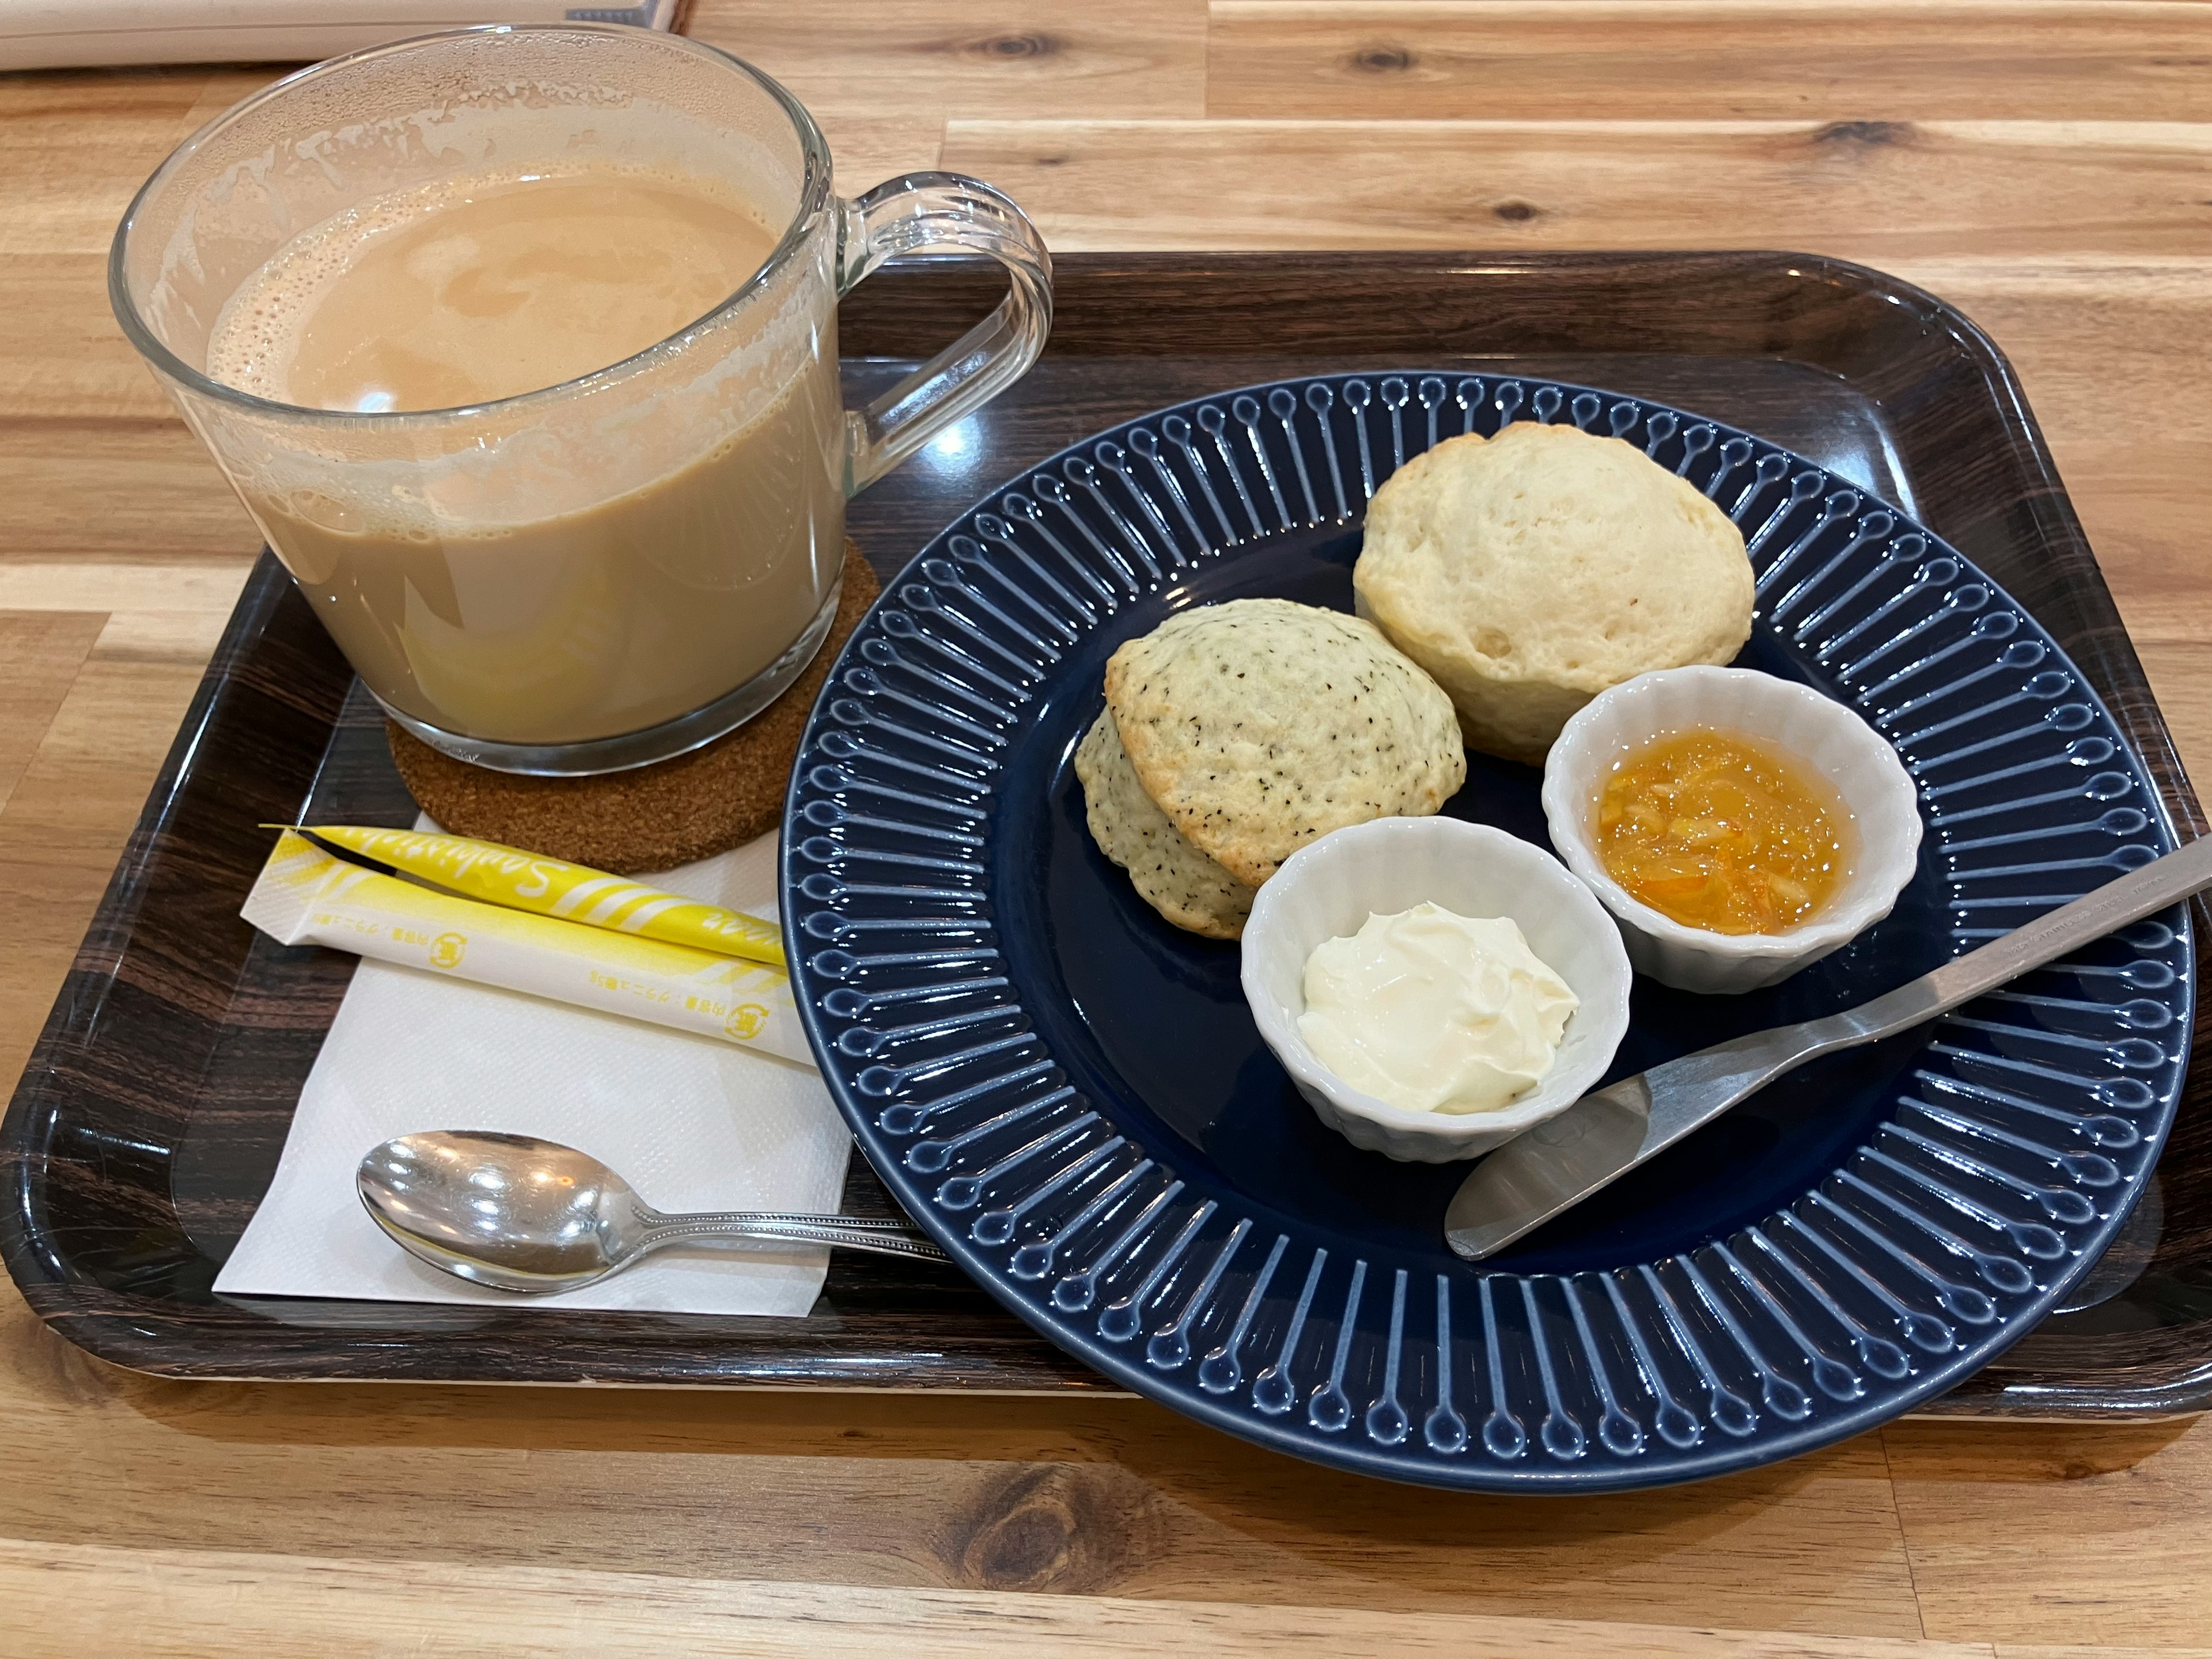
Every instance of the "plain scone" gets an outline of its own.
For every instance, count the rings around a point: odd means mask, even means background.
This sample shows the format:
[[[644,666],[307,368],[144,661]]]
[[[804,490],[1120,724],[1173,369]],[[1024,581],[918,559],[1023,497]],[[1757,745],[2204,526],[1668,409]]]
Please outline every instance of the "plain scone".
[[[1466,759],[1450,698],[1369,623],[1337,612],[1273,599],[1249,599],[1185,611],[1113,653],[1103,676],[1106,702],[1138,782],[1182,837],[1244,885],[1260,886],[1291,854],[1328,830],[1384,817],[1432,815],[1465,781]]]
[[[1511,424],[1490,441],[1474,434],[1450,439],[1404,465],[1372,498],[1353,580],[1358,610],[1449,694],[1470,747],[1539,766],[1565,722],[1597,692],[1642,673],[1688,665],[1729,663],[1748,639],[1756,592],[1741,533],[1707,496],[1626,442],[1568,427],[1528,422]]]
[[[1188,842],[1145,792],[1125,752],[1110,710],[1103,711],[1076,750],[1075,768],[1085,795],[1087,824],[1096,842],[1110,860],[1127,870],[1139,894],[1174,926],[1206,937],[1227,940],[1240,939],[1255,892]]]

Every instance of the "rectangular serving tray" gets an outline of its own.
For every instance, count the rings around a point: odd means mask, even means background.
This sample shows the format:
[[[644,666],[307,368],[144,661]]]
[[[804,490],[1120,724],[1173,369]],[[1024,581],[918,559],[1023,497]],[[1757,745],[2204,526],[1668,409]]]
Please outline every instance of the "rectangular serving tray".
[[[282,569],[265,554],[252,576],[0,1127],[0,1252],[33,1308],[71,1341],[115,1364],[175,1377],[441,1381],[1039,1392],[1109,1388],[951,1270],[839,1253],[815,1310],[803,1321],[216,1297],[211,1283],[271,1178],[300,1089],[354,969],[351,957],[273,945],[236,918],[276,820],[407,823],[415,810],[389,761],[380,715]],[[1683,255],[1077,255],[1060,260],[1052,345],[1026,380],[852,503],[850,532],[885,581],[969,502],[1073,441],[1159,405],[1262,379],[1361,368],[1502,366],[1662,400],[1761,434],[1886,496],[1952,542],[2030,608],[2083,669],[2145,755],[2179,828],[2204,823],[2134,653],[2009,366],[1965,317],[1924,293],[1867,269],[1802,256],[1757,252]],[[2046,1417],[2166,1416],[2203,1409],[2212,1391],[2212,1083],[2197,1070],[2154,1182],[2131,1225],[2063,1310],[1931,1410],[1949,1414]],[[930,261],[878,273],[846,300],[840,315],[848,393],[869,396],[994,304],[998,278],[961,261]],[[881,1214],[890,1201],[864,1161],[854,1160],[845,1207]]]

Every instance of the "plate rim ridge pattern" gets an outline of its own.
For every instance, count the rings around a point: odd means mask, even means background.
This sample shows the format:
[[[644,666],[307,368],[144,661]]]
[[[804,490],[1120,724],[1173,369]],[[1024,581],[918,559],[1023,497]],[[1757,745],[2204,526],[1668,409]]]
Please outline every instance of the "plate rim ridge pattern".
[[[1259,382],[1151,412],[1076,443],[994,489],[918,552],[844,647],[811,714],[786,808],[783,917],[801,1017],[833,1095],[892,1192],[1000,1302],[1110,1376],[1226,1431],[1297,1455],[1404,1481],[1488,1490],[1624,1489],[1717,1474],[1838,1439],[1942,1391],[2055,1306],[2122,1225],[2174,1118],[2195,1003],[2190,918],[2138,925],[2135,965],[2088,964],[2076,976],[2169,969],[2165,1000],[2005,992],[2126,1026],[2112,1038],[1989,1021],[1986,998],[1930,1028],[1957,1036],[1826,1177],[1774,1214],[1672,1256],[1559,1275],[1444,1263],[1424,1297],[1414,1259],[1355,1252],[1248,1199],[1192,1185],[1171,1145],[1149,1145],[1083,1096],[1036,1030],[1000,951],[986,862],[1005,755],[1067,653],[1122,611],[1204,564],[1285,532],[1336,522],[1349,530],[1389,472],[1442,439],[1531,418],[1627,439],[1702,490],[1742,526],[1759,577],[1760,623],[1790,639],[1906,757],[1948,872],[1952,930],[1961,949],[2175,843],[2166,806],[2101,698],[2037,622],[1954,550],[1876,495],[1775,444],[1670,405],[1538,376],[1391,369]],[[2048,736],[2062,752],[2013,767],[2074,765],[2097,819],[2014,832],[1995,807],[1939,805],[1991,779],[1942,769]],[[2098,1046],[2117,1063],[2086,1114],[2036,1097],[2039,1088],[2094,1082],[2064,1058]],[[2020,729],[1941,753],[1906,748],[2013,710]],[[2106,851],[2037,860],[2034,839],[2098,831]],[[1197,1375],[1231,1328],[1228,1389],[1207,1389]],[[1355,1346],[1381,1379],[1367,1400],[1346,1393]],[[1020,1231],[1033,1212],[1053,1241],[1035,1277],[1012,1268],[1044,1245]],[[1990,1030],[2041,1043],[2031,1059],[1996,1052]],[[865,992],[866,965],[894,963],[902,984]],[[1963,679],[1924,678],[1962,658],[1979,664]],[[875,1004],[921,1011],[871,1026]]]

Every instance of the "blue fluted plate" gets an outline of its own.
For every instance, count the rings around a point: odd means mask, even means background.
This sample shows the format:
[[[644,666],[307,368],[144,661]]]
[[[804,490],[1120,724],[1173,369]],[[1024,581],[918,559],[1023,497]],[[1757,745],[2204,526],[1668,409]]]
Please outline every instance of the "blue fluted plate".
[[[954,524],[912,562],[847,643],[804,737],[784,824],[784,921],[800,1008],[827,1082],[875,1166],[908,1211],[1009,1308],[1114,1379],[1220,1428],[1302,1457],[1402,1480],[1484,1489],[1611,1489],[1690,1480],[1790,1455],[1866,1428],[1951,1385],[2027,1331],[2111,1241],[2151,1169],[2179,1100],[2193,999],[2186,915],[2144,923],[1905,1038],[1806,1068],[1488,1264],[1462,1263],[1443,1244],[1443,1209],[1467,1167],[1395,1164],[1324,1129],[1260,1042],[1237,986],[1238,951],[1169,927],[1090,842],[1071,754],[1099,707],[1105,658],[1182,606],[1266,593],[1347,610],[1365,500],[1401,461],[1445,436],[1530,418],[1621,436],[1705,490],[1742,528],[1759,577],[1759,616],[1741,662],[1810,684],[1853,707],[1892,740],[1918,784],[1927,831],[1919,872],[1891,916],[1848,948],[1768,992],[1707,999],[1639,981],[1616,1077],[1740,1033],[1831,1012],[1884,990],[2153,858],[2172,841],[2148,775],[2093,690],[2036,623],[1957,553],[1892,507],[1785,450],[1686,412],[1541,380],[1389,374],[1263,385],[1150,415],[1065,452]],[[1471,754],[1469,783],[1445,810],[1545,843],[1536,771]]]

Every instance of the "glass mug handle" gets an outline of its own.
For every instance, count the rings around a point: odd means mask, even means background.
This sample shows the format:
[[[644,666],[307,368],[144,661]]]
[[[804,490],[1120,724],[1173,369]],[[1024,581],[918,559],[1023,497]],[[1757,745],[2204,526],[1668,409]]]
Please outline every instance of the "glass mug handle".
[[[850,202],[841,202],[836,277],[840,296],[895,255],[933,249],[984,253],[1006,267],[1011,291],[989,316],[915,372],[862,408],[848,412],[848,495],[857,493],[920,448],[935,434],[975,410],[1020,379],[1037,359],[1051,328],[1051,257],[1034,225],[1009,197],[977,179],[951,173],[923,171],[888,180]]]

